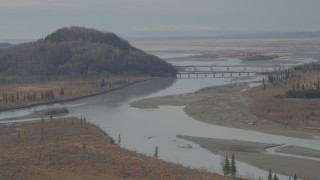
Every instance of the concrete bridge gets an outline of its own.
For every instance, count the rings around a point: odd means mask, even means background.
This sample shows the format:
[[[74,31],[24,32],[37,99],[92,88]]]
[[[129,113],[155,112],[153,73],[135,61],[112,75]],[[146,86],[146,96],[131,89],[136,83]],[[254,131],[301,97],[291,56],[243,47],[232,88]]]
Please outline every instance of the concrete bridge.
[[[230,66],[226,65],[188,65],[184,66],[175,66],[179,72],[180,71],[184,72],[191,71],[198,71],[199,69],[203,69],[201,70],[202,72],[205,68],[206,71],[223,70],[230,71],[235,70],[239,71],[240,70],[246,71],[248,69],[258,69],[262,71],[265,71],[269,69],[272,69],[273,71],[286,69],[291,67],[293,66],[285,65],[275,65],[277,66],[271,65],[234,65]]]
[[[280,70],[291,67],[289,66],[269,66],[265,65],[261,66],[251,66],[237,65],[229,66],[225,65],[221,66],[216,65],[218,66],[211,65],[213,66],[193,65],[190,65],[186,66],[174,66],[178,69],[177,76],[179,78],[194,78],[205,77],[203,78],[212,77],[220,77],[251,76],[255,76],[259,73],[263,73],[270,72],[277,70]]]
[[[216,77],[232,77],[239,76],[237,77],[244,76],[255,76],[259,73],[256,71],[191,71],[193,72],[189,71],[191,72],[177,72],[177,77],[180,78],[197,78],[202,77],[206,78],[211,77],[215,78]]]

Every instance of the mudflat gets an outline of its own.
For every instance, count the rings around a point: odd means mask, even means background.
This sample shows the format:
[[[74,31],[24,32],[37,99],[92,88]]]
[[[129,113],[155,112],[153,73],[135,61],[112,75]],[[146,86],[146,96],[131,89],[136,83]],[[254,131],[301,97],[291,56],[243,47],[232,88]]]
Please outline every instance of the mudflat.
[[[275,152],[280,153],[285,153],[289,154],[298,155],[306,156],[316,158],[320,158],[320,151],[318,150],[307,148],[296,146],[285,146],[280,148],[279,148],[275,150]]]
[[[182,136],[177,136],[177,137],[194,142],[198,144],[202,147],[211,151],[214,153],[226,154],[230,157],[233,153],[237,160],[247,163],[262,169],[267,170],[272,169],[273,172],[278,173],[285,174],[292,177],[296,173],[300,178],[314,180],[320,179],[320,173],[318,168],[320,167],[320,161],[299,158],[283,156],[278,155],[266,154],[265,149],[269,147],[278,146],[276,144],[272,144],[251,142],[234,140],[219,139],[198,137]],[[304,148],[295,148],[294,153],[286,148],[285,148],[280,151],[284,153],[303,154],[307,154]],[[309,151],[317,151],[309,149]]]

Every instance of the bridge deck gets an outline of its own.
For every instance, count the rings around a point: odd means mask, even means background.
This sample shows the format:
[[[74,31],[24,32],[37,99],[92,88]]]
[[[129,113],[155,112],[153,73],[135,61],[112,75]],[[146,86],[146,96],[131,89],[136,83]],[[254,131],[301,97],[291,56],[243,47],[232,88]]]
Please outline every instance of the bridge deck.
[[[259,73],[256,71],[178,71],[177,74],[214,74],[229,73]]]
[[[244,67],[251,68],[279,68],[277,67],[285,68],[289,68],[293,66],[287,65],[177,65],[174,67],[182,68],[186,68],[190,67],[195,68],[193,67],[199,68],[197,67],[202,68],[209,68],[213,67],[217,68],[222,67],[227,68],[227,67],[231,68],[236,67],[241,67],[246,68]]]

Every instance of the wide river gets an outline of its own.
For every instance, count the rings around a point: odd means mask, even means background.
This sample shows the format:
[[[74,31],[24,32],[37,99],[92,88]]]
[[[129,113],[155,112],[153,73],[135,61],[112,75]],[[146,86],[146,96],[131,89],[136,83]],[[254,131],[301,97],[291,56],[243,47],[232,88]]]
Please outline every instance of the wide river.
[[[38,106],[30,108],[3,112],[0,113],[0,119],[21,116],[33,113],[35,111],[53,107],[68,107],[71,116],[85,116],[92,123],[96,124],[116,140],[121,134],[121,146],[147,155],[152,157],[156,146],[159,146],[159,158],[168,161],[196,168],[204,169],[215,172],[221,173],[221,155],[217,155],[199,147],[197,144],[176,138],[177,135],[182,135],[251,141],[256,142],[294,145],[316,149],[320,149],[320,139],[302,139],[273,135],[250,131],[217,126],[200,122],[193,119],[185,114],[182,107],[166,106],[155,109],[140,109],[131,107],[130,103],[137,100],[149,97],[193,92],[201,88],[212,86],[217,86],[235,82],[231,77],[218,78],[205,78],[177,79],[173,78],[155,79],[144,82],[125,88],[105,94],[70,102],[43,106]],[[245,163],[237,162],[237,169],[242,176],[251,177],[266,177],[267,172],[256,168]],[[229,65],[237,64],[241,61],[234,59],[230,59],[224,62]],[[249,83],[257,81],[261,82],[261,77],[253,77],[249,80],[245,81]],[[177,65],[186,65],[191,63],[195,64],[200,62],[185,62],[176,62]],[[277,177],[288,179],[280,175]]]

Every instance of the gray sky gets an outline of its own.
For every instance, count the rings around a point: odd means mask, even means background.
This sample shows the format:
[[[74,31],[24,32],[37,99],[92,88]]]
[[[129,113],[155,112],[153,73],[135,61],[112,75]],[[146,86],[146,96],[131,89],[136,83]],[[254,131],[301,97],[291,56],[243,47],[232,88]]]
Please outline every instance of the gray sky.
[[[0,39],[7,39],[26,38],[39,39],[61,27],[70,26],[81,26],[98,29],[104,31],[111,31],[123,37],[160,36],[173,36],[177,35],[184,36],[203,36],[225,34],[279,32],[320,31],[320,0],[0,0]]]

